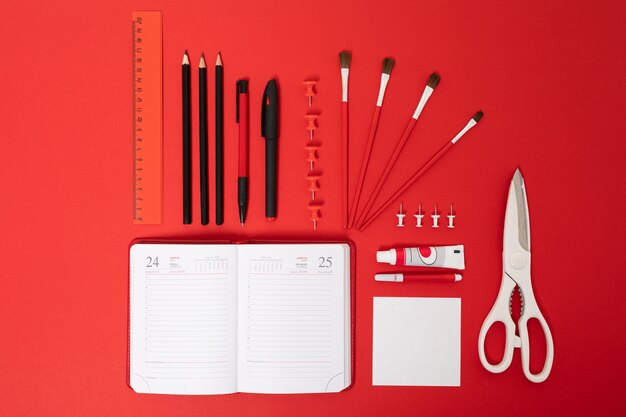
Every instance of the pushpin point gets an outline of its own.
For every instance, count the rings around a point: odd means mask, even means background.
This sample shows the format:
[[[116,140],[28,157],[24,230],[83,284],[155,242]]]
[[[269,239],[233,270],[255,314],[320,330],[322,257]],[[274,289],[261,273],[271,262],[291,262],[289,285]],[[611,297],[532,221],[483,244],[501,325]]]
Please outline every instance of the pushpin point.
[[[434,228],[438,228],[439,226],[439,220],[440,216],[437,211],[437,205],[435,205],[434,215],[433,213],[431,216],[431,217],[433,221],[432,227]]]
[[[422,223],[424,215],[422,212],[422,207],[421,202],[418,207],[418,211],[414,216],[416,219],[416,227],[420,228],[424,225]]]
[[[456,217],[453,211],[453,207],[451,203],[450,208],[450,212],[448,216],[447,214],[448,222],[448,228],[453,228],[455,227],[454,222],[455,217]]]
[[[302,83],[306,88],[305,96],[308,98],[308,103],[310,108],[312,105],[312,97],[316,95],[315,89],[314,88],[317,82],[318,81],[310,80],[306,80]]]
[[[308,190],[311,191],[311,196],[312,200],[315,200],[315,192],[319,189],[318,184],[317,184],[320,177],[319,175],[307,175],[306,178],[309,183],[309,185]]]
[[[405,215],[403,212],[403,205],[401,202],[400,206],[400,210],[396,215],[398,219],[397,227],[404,227],[404,219]]]
[[[316,120],[318,116],[319,115],[310,114],[308,114],[304,116],[307,121],[307,125],[306,128],[310,133],[310,140],[312,141],[313,137],[313,133],[316,128]]]
[[[315,146],[311,145],[309,146],[305,146],[305,150],[307,151],[307,161],[309,161],[310,165],[310,171],[313,171],[315,161],[317,160],[317,151],[319,148],[319,146]]]
[[[317,228],[317,223],[320,218],[319,214],[319,210],[320,210],[322,206],[318,204],[312,205],[314,204],[312,204],[307,207],[310,212],[310,219],[313,223],[314,230],[318,229]]]

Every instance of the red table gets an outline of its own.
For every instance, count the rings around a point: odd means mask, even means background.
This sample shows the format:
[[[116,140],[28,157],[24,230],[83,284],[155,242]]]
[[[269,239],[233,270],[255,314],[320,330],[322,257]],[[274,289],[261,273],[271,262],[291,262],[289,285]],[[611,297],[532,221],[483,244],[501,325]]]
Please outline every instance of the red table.
[[[4,0],[0,10],[0,91],[1,257],[0,300],[0,414],[4,416],[179,416],[494,415],[616,415],[623,411],[625,325],[624,186],[626,110],[626,7],[622,1],[480,2],[306,2],[189,1],[185,7],[166,1],[49,2]],[[128,243],[136,237],[352,239],[357,244],[356,369],[354,388],[341,394],[281,396],[249,395],[186,397],[137,395],[126,386]],[[351,119],[351,184],[354,188],[377,93],[382,59],[392,55],[396,60],[383,111],[370,174],[378,172],[414,109],[429,74],[436,70],[442,78],[384,192],[400,184],[416,165],[455,134],[479,108],[486,117],[401,199],[411,214],[420,201],[429,212],[437,202],[444,212],[451,201],[458,211],[456,230],[395,228],[395,204],[365,232],[344,232],[340,226],[340,84],[338,52],[346,47],[353,51],[350,85]],[[482,369],[477,352],[478,329],[496,297],[501,275],[501,241],[506,192],[515,167],[522,169],[528,188],[532,234],[534,287],[540,305],[552,329],[556,351],[552,374],[544,384],[532,384],[523,377],[518,352],[508,372],[496,376]],[[461,388],[375,387],[371,386],[372,296],[462,297],[462,384]],[[156,9],[163,10],[165,224],[161,226],[132,225],[131,10]],[[203,50],[210,64],[221,50],[225,67],[226,218],[222,228],[214,224],[213,157],[211,153],[211,225],[202,228],[199,218],[197,116],[194,112],[194,224],[182,226],[180,65],[183,49],[189,49],[194,68]],[[385,284],[373,282],[373,273],[390,269],[376,264],[373,256],[379,247],[414,243],[465,243],[467,269],[460,284]],[[259,131],[260,99],[266,80],[278,76],[283,104],[281,127],[278,219],[273,225],[264,221],[263,144]],[[305,90],[301,83],[306,77],[319,77],[314,105],[321,110],[319,121],[322,217],[315,235],[308,220],[306,176]],[[250,78],[251,118],[249,219],[243,230],[237,221],[235,79]],[[213,89],[210,93],[210,150],[214,151]],[[194,78],[193,103],[197,113],[197,84]],[[370,175],[364,193],[374,186]]]

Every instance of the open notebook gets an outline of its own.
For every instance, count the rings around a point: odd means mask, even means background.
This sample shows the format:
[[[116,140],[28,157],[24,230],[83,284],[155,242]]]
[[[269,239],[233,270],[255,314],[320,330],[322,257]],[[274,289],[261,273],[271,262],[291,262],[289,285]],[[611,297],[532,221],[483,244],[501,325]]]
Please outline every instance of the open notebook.
[[[222,394],[240,392],[267,393],[312,393],[337,392],[346,389],[351,383],[350,276],[350,247],[346,244],[161,244],[135,243],[130,250],[130,344],[129,385],[138,393],[182,394]]]

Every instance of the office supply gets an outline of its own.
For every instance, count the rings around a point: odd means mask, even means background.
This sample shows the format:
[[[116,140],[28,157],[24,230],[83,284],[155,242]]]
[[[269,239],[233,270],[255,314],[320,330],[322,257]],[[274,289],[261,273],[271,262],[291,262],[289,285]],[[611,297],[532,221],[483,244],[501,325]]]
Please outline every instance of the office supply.
[[[375,280],[382,282],[404,282],[405,280],[412,281],[423,281],[446,282],[458,282],[462,280],[462,275],[457,273],[426,274],[408,273],[385,273],[383,274],[375,274]]]
[[[377,263],[388,263],[392,265],[399,265],[450,269],[465,270],[464,253],[464,245],[455,245],[453,246],[423,246],[400,248],[395,248],[385,251],[377,251],[376,256]]]
[[[416,108],[402,135],[396,144],[394,150],[376,184],[358,218],[357,222],[360,230],[367,216],[373,205],[397,160],[412,132],[426,104],[440,81],[440,77],[437,73],[432,73],[429,78]]]
[[[554,346],[550,329],[536,302],[533,291],[531,277],[530,229],[526,187],[521,172],[517,168],[509,187],[504,224],[503,243],[503,272],[501,284],[495,303],[486,318],[480,330],[479,337],[479,353],[480,361],[487,370],[494,373],[499,373],[504,371],[510,366],[515,348],[520,348],[523,372],[527,379],[536,383],[545,381],[550,373],[554,356]],[[546,348],[546,355],[542,371],[533,374],[530,368],[530,342],[528,330],[528,323],[529,319],[536,319],[540,324],[545,336]],[[497,322],[504,324],[506,340],[502,360],[497,364],[491,364],[485,353],[485,338],[490,328]],[[517,326],[511,316],[510,300],[516,287],[519,291],[521,300],[521,312]]]
[[[207,105],[207,72],[204,54],[202,54],[200,59],[199,68],[199,79],[198,83],[199,89],[199,119],[200,161],[200,184],[201,216],[201,224],[206,225],[209,221],[208,206],[209,202],[208,191],[208,140]]]
[[[435,228],[439,228],[439,221],[440,215],[438,214],[437,205],[435,204],[434,212],[431,216],[432,220],[432,227]]]
[[[310,134],[310,141],[314,140],[313,139],[313,135],[316,128],[316,120],[318,116],[319,115],[313,114],[307,114],[304,116],[307,123],[306,130],[308,130]]]
[[[323,205],[319,204],[311,204],[307,207],[310,212],[310,219],[313,223],[314,230],[317,230],[317,225],[320,218],[319,211]]]
[[[306,87],[305,95],[308,99],[308,104],[310,108],[312,105],[312,98],[316,95],[315,86],[317,82],[318,81],[312,80],[306,80],[302,83]]]
[[[223,77],[223,64],[221,55],[218,51],[215,67],[215,129],[216,133],[215,140],[215,148],[216,152],[215,157],[216,175],[215,179],[216,201],[216,217],[215,221],[217,225],[222,225],[224,220],[223,212],[224,208],[223,175],[224,171],[223,162]]]
[[[310,146],[305,146],[305,150],[307,151],[307,161],[309,162],[310,166],[310,171],[311,173],[314,169],[314,164],[317,160],[317,152],[319,148],[319,146],[315,145],[308,145]]]
[[[349,193],[349,180],[348,176],[349,170],[349,157],[348,153],[349,147],[349,130],[348,97],[348,85],[351,60],[351,52],[343,51],[339,55],[340,59],[342,88],[342,157],[342,172],[341,211],[342,227],[347,228],[348,224],[349,202],[348,203]]]
[[[191,164],[191,115],[190,102],[191,98],[190,83],[190,65],[187,51],[185,50],[182,63],[182,106],[183,138],[182,139],[183,149],[183,224],[191,224],[192,220],[191,211],[191,173],[192,169]]]
[[[238,202],[240,223],[243,226],[245,222],[248,200],[248,163],[249,107],[248,80],[238,80],[236,83],[237,94],[236,95],[236,119],[239,129],[239,149],[238,172]]]
[[[455,227],[454,222],[456,216],[453,210],[453,207],[451,203],[450,207],[450,211],[448,215],[447,216],[448,220],[448,224],[447,227],[449,228],[453,228]]]
[[[404,204],[400,203],[400,209],[396,216],[398,220],[397,227],[404,227],[404,218],[406,214],[403,211],[403,205]]]
[[[351,250],[349,245],[337,243],[303,244],[230,244],[144,243],[138,242],[130,247],[129,386],[138,393],[183,394],[222,394],[238,392],[273,393],[313,393],[338,392],[348,387],[352,381],[351,314]]]
[[[460,368],[461,298],[373,297],[373,350],[372,383],[376,386],[460,386]]]
[[[449,150],[455,144],[473,127],[480,121],[483,115],[483,111],[478,111],[466,125],[452,140],[448,142],[434,154],[389,198],[365,220],[359,229],[363,230],[373,221],[394,201],[412,185]]]
[[[416,227],[419,228],[423,227],[423,219],[424,215],[422,212],[422,207],[421,202],[418,207],[418,209],[417,213],[413,214],[416,219]]]
[[[261,134],[265,139],[266,161],[265,173],[266,203],[266,219],[269,221],[275,221],[277,213],[277,144],[279,133],[279,127],[278,123],[279,113],[278,89],[276,80],[272,79],[267,84],[264,90],[261,117]]]
[[[391,58],[384,58],[378,96],[371,123],[368,137],[360,168],[357,184],[351,206],[348,222],[348,228],[352,228],[355,219],[360,198],[363,186],[367,173],[367,169],[376,135],[386,89],[395,61]]]
[[[132,15],[133,27],[133,178],[133,224],[161,224],[163,220],[163,156],[162,137],[163,133],[162,90],[162,16],[160,11],[134,11]]]
[[[318,185],[318,181],[320,177],[319,175],[313,175],[309,174],[306,178],[308,183],[308,189],[311,193],[311,200],[315,200],[315,192],[319,189]]]

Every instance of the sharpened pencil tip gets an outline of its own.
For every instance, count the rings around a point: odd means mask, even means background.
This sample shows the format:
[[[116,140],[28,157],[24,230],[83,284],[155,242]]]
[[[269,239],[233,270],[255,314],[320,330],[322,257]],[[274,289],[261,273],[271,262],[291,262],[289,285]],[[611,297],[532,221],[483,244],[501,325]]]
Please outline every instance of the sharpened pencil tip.
[[[190,65],[189,58],[187,50],[185,50],[182,62],[183,65]]]
[[[221,52],[218,52],[216,62],[216,66],[223,66],[221,55]]]
[[[202,52],[200,59],[199,68],[206,68],[206,64],[204,56],[204,55]]]

